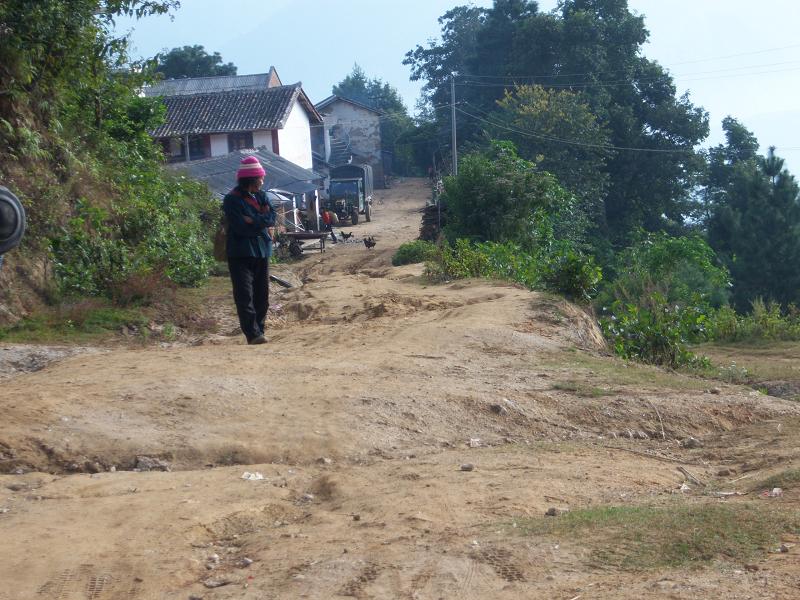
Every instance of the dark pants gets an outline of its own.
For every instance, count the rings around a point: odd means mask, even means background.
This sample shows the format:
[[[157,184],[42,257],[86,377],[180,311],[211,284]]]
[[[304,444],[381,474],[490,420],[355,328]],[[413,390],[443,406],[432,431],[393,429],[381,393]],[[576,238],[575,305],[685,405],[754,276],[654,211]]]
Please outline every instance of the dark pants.
[[[269,259],[250,257],[228,257],[228,263],[232,284],[234,297],[241,329],[249,342],[253,339],[263,334],[269,303]]]
[[[329,232],[331,236],[333,243],[337,243],[337,239],[333,231],[332,224],[328,223],[329,224],[324,224],[324,231]]]

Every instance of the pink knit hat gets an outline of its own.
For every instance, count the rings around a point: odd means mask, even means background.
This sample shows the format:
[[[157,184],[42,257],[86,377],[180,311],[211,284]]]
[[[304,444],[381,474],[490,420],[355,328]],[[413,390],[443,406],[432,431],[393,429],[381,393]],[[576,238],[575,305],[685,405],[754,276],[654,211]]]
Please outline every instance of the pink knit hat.
[[[257,157],[251,155],[246,157],[241,160],[239,169],[236,174],[237,179],[252,177],[264,177],[266,173],[264,169],[261,165]]]

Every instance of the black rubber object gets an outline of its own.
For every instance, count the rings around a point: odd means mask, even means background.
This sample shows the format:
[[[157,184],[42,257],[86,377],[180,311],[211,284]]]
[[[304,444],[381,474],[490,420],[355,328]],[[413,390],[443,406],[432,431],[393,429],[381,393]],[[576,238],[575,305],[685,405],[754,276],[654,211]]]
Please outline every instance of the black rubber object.
[[[26,225],[26,220],[24,208],[16,196],[5,187],[0,186],[0,255],[18,246],[24,234]]]
[[[293,288],[292,284],[285,280],[274,275],[270,274],[269,277],[270,280],[285,288]]]

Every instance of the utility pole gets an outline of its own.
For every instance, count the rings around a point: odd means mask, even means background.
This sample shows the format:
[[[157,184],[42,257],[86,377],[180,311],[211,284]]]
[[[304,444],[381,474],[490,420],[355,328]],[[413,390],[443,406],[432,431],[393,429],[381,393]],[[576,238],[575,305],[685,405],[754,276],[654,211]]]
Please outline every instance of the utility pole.
[[[454,74],[451,74],[451,118],[452,140],[452,159],[453,163],[452,167],[454,176],[458,176],[457,147],[456,130],[455,85],[455,78]]]

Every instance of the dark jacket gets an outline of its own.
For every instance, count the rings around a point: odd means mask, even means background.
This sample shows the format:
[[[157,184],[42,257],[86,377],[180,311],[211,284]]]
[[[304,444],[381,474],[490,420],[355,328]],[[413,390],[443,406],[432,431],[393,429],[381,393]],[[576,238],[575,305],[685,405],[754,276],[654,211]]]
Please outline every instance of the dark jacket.
[[[223,204],[223,209],[226,216],[228,225],[226,245],[226,253],[228,257],[246,257],[269,258],[272,252],[272,241],[266,228],[274,226],[276,219],[275,207],[270,203],[265,193],[261,191],[251,194],[236,187],[224,197]],[[258,210],[247,202],[246,195],[250,197],[260,208]],[[244,219],[245,215],[254,222],[248,224]]]

